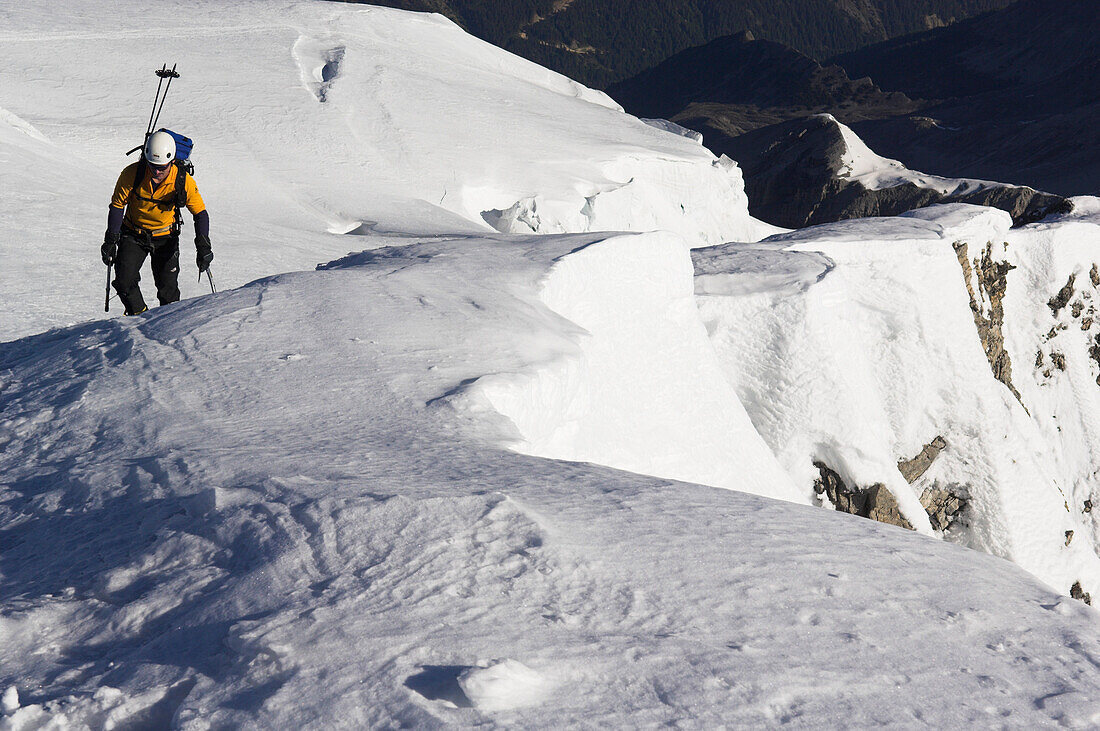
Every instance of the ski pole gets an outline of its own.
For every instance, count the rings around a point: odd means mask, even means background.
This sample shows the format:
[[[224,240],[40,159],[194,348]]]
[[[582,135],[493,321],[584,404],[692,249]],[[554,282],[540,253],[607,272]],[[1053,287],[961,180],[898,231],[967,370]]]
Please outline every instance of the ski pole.
[[[150,116],[147,128],[146,137],[148,137],[152,130],[154,113],[156,113],[157,103],[160,98],[161,90],[165,77],[161,75],[160,71],[155,71],[160,80],[159,81]],[[166,64],[163,63],[161,71],[166,70]]]
[[[145,142],[150,137],[156,124],[159,122],[160,111],[163,107],[172,79],[176,78],[180,78],[180,74],[176,71],[176,63],[171,70],[167,69],[166,64],[162,64],[162,68],[154,72],[160,80],[158,85],[145,135]],[[137,146],[127,152],[127,156],[142,149],[145,143],[143,140],[142,145]],[[164,87],[164,79],[168,78],[168,84]],[[164,90],[163,97],[161,94],[162,85]]]
[[[152,133],[154,128],[157,123],[173,79],[180,76],[176,69],[176,63],[171,70],[167,69],[166,64],[162,64],[162,68],[154,72],[159,78],[157,93],[154,101],[149,123],[146,134],[147,138]],[[166,77],[168,82],[164,89],[164,93],[161,97],[161,83],[162,85]],[[159,109],[157,103],[158,99],[160,103]]]
[[[105,294],[105,306],[104,311],[109,312],[110,293],[111,275],[111,271],[112,265],[108,263],[107,268],[106,293]]]

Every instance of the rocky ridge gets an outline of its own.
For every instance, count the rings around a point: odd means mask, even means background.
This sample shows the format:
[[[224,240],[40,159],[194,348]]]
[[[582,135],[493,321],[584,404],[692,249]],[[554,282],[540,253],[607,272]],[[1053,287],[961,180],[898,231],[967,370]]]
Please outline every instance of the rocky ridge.
[[[905,182],[870,190],[859,181],[848,179],[844,159],[849,148],[839,122],[830,115],[816,115],[762,128],[737,137],[705,140],[709,145],[738,161],[743,170],[751,215],[776,225],[795,228],[846,219],[873,216],[894,216],[906,211],[938,203],[965,203],[995,207],[1007,211],[1016,225],[1032,222],[1052,214],[1068,212],[1073,207],[1067,199],[1028,188],[995,183],[971,184],[962,180],[955,189],[945,192],[930,181],[925,185]],[[919,180],[920,174],[914,172],[912,177]]]

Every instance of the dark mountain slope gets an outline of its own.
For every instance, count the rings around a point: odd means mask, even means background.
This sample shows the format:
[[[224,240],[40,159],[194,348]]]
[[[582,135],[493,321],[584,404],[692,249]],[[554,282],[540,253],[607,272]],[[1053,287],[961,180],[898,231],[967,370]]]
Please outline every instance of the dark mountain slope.
[[[632,113],[667,118],[703,133],[708,147],[736,158],[745,149],[730,140],[752,130],[815,113],[829,113],[853,128],[876,153],[902,161],[909,168],[943,176],[996,180],[1066,195],[1100,194],[1100,47],[1089,41],[1100,33],[1100,3],[1095,0],[1023,0],[1010,8],[965,20],[953,26],[890,41],[836,58],[845,66],[822,66],[788,48],[738,35],[683,52],[607,90]]]
[[[1082,101],[1082,93],[1095,99],[1100,90],[1095,87],[1085,88],[1075,76],[1077,70],[1097,61],[1096,41],[1100,28],[1100,4],[1094,0],[1021,0],[1003,11],[982,15],[950,26],[887,41],[838,56],[831,60],[856,76],[871,75],[882,88],[899,91],[916,98],[935,99],[973,96],[1037,83],[1054,84],[1048,93],[1057,92],[1059,102]]]
[[[1052,213],[1067,213],[1072,207],[1065,199],[1028,188],[1008,185],[976,185],[962,180],[956,189],[942,191],[936,183],[906,182],[876,189],[867,189],[860,181],[849,179],[847,166],[843,163],[848,147],[837,121],[828,115],[816,115],[761,128],[726,141],[726,152],[739,161],[745,177],[750,214],[776,225],[792,228],[866,216],[890,216],[937,203],[966,203],[995,207],[1009,212],[1017,225],[1038,220]],[[914,175],[915,182],[926,176]]]
[[[666,0],[372,0],[372,4],[443,13],[479,37],[599,89],[641,71],[682,50],[746,29],[758,37],[780,42],[819,59],[907,33],[934,27],[1008,5],[1013,0],[679,0],[673,3]]]
[[[871,118],[888,117],[915,111],[920,106],[901,93],[884,93],[867,78],[852,81],[839,66],[824,66],[791,48],[769,41],[756,41],[747,33],[714,40],[703,46],[685,50],[635,77],[608,87],[607,92],[629,112],[638,116],[668,118],[704,133],[710,145],[717,142],[714,132],[730,137],[790,118],[828,111],[845,123]]]
[[[921,112],[926,119],[899,118],[858,123],[852,126],[874,149],[927,172],[1019,182],[1065,195],[1100,193],[1100,50],[1095,41],[1100,32],[1100,4],[1092,0],[1070,0],[1054,3],[1043,0],[1023,0],[1012,7],[946,28],[883,44],[836,58],[851,74],[874,70],[876,82],[911,95],[938,100]]]

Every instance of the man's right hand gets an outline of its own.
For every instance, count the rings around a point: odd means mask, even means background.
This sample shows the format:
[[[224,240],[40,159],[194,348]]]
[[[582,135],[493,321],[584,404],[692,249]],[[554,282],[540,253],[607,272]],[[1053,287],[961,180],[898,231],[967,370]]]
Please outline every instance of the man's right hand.
[[[101,254],[103,263],[107,266],[111,266],[115,259],[117,253],[118,243],[121,235],[117,232],[106,231],[104,237],[104,242],[101,248]]]

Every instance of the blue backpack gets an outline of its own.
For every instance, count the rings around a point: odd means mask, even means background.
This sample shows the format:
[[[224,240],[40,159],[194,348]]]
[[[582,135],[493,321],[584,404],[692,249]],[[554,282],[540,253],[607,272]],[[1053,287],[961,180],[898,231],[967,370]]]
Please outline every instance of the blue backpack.
[[[165,128],[160,128],[157,132],[165,132],[174,138],[176,145],[176,152],[175,159],[177,163],[185,163],[188,173],[193,174],[193,166],[190,161],[189,157],[193,148],[193,140],[181,134]]]

